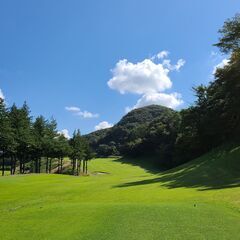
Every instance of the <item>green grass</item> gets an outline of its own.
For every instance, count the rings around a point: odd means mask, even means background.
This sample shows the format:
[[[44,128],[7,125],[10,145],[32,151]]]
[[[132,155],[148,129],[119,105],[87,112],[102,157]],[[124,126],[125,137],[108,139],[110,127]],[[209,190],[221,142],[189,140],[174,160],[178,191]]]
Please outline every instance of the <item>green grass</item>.
[[[187,164],[163,173],[158,173],[150,166],[139,167],[136,163],[129,163],[124,159],[96,159],[89,163],[90,176],[78,177],[64,175],[44,174],[38,174],[0,177],[0,238],[5,240],[12,239],[59,239],[104,240],[109,239],[120,240],[177,239],[191,240],[206,239],[217,240],[224,239],[239,240],[240,236],[240,147],[228,150],[217,150]]]

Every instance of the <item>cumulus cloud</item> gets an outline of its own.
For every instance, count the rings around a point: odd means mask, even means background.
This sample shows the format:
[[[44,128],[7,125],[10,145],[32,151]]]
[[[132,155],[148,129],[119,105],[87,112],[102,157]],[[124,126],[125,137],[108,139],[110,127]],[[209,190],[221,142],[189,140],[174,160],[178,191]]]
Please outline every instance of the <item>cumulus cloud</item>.
[[[107,122],[107,121],[103,121],[101,122],[97,125],[95,126],[95,130],[99,130],[109,128],[113,126],[113,124]]]
[[[160,59],[164,58],[168,56],[169,52],[164,50],[165,51],[162,51],[157,54],[157,58]]]
[[[163,60],[163,61],[162,65],[168,69],[172,71],[177,70],[175,71],[179,71],[181,67],[183,67],[185,63],[185,60],[181,59],[179,59],[175,65],[173,65],[171,64],[171,60],[167,59]]]
[[[171,94],[164,93],[167,89],[171,89],[172,85],[172,82],[169,75],[170,71],[179,71],[183,67],[185,63],[185,59],[179,59],[176,64],[172,64],[170,59],[167,58],[169,53],[168,51],[162,51],[148,59],[135,63],[130,62],[126,59],[121,60],[117,62],[117,63],[112,71],[112,77],[107,83],[110,88],[118,91],[122,94],[131,93],[143,95],[141,97],[133,107],[127,107],[125,111],[129,111],[133,109],[153,104],[158,104],[166,106],[171,108],[175,108],[184,102],[182,101],[180,93],[169,93]],[[161,59],[161,62],[157,62],[154,60],[158,60]]]
[[[79,107],[71,106],[69,107],[65,107],[65,110],[72,112],[79,112],[80,110],[80,108]]]
[[[223,68],[224,66],[228,65],[229,61],[229,59],[225,58],[220,62],[221,63],[216,64],[213,68],[212,74],[214,75],[215,74],[217,69],[219,68]]]
[[[65,107],[65,111],[66,110],[73,113],[75,115],[79,116],[83,118],[95,118],[99,117],[99,114],[95,113],[90,113],[92,112],[86,111],[87,110],[81,111],[82,110],[78,107],[74,106],[69,106],[71,107]]]
[[[150,105],[162,105],[171,108],[175,109],[180,105],[184,102],[183,101],[181,95],[182,94],[176,93],[167,94],[165,93],[151,93],[149,94],[144,94],[137,102],[133,107],[128,107],[124,110],[127,112],[128,112],[134,109]]]
[[[0,98],[4,100],[5,98],[3,93],[1,89],[0,90]]]
[[[141,62],[136,63],[127,62],[129,61],[125,59],[119,61],[116,65],[114,69],[112,70],[113,76],[108,82],[108,86],[112,89],[119,91],[121,94],[128,93],[144,94],[150,92],[154,92],[163,91],[172,87],[172,83],[168,75],[170,69],[164,68],[163,64],[158,64],[149,59],[146,59]]]
[[[95,118],[99,117],[99,114],[93,113],[86,111],[80,111],[75,114],[84,118]]]
[[[64,129],[58,132],[58,133],[63,135],[65,138],[70,139],[69,131],[66,129]]]
[[[184,66],[186,62],[184,59],[179,59],[177,62],[176,66],[175,64],[175,68],[178,72],[180,69],[180,68]]]
[[[152,56],[151,59],[152,60],[158,59],[162,59],[168,56],[169,54],[169,52],[165,50],[164,50],[160,52],[159,53]]]

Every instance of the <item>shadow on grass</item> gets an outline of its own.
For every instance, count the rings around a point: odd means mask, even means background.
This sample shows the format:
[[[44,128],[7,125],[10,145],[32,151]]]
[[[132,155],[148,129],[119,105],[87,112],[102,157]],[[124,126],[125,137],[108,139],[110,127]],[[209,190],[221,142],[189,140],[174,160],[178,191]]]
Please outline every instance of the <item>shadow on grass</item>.
[[[162,186],[170,189],[183,187],[188,188],[196,188],[200,191],[219,189],[229,188],[240,187],[240,150],[238,147],[236,151],[228,151],[215,153],[213,152],[205,155],[198,159],[170,170],[163,172],[159,173],[156,169],[146,168],[146,170],[157,175],[155,178],[151,178],[139,181],[129,182],[115,186],[119,188],[136,186],[143,185],[154,184],[158,183]],[[131,166],[136,164],[131,162]],[[125,159],[125,163],[129,163]],[[142,165],[143,168],[146,165]],[[120,159],[119,161],[124,161]]]
[[[118,162],[124,164],[128,164],[134,166],[138,166],[146,170],[148,173],[157,174],[166,170],[166,168],[161,167],[156,164],[156,158],[151,158],[153,157],[147,158],[127,158],[123,157],[115,160],[113,161]]]

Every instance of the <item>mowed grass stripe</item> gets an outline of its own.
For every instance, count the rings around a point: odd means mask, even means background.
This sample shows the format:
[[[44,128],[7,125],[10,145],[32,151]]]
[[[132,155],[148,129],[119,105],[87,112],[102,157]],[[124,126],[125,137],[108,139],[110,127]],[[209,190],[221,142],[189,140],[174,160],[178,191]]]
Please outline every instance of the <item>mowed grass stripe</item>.
[[[115,158],[92,160],[89,164],[90,176],[84,177],[77,177],[62,175],[35,174],[20,176],[8,176],[0,178],[0,239],[106,239],[194,239],[239,239],[240,217],[239,199],[240,193],[239,180],[239,161],[240,151],[238,147],[230,150],[220,149],[175,169],[157,174],[149,168],[145,169]]]

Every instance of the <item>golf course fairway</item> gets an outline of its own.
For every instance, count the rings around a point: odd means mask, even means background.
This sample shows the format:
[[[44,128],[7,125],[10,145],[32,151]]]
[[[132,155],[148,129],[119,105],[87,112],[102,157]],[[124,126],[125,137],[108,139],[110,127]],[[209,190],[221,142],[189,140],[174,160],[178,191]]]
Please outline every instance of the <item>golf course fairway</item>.
[[[236,240],[240,239],[240,148],[236,147],[226,150],[220,148],[177,168],[162,172],[150,167],[141,167],[129,161],[119,158],[94,159],[89,162],[89,176],[73,176],[53,174],[38,174],[20,175],[0,177],[0,239],[7,240],[29,239],[34,240],[60,239],[101,240],[111,239],[118,240],[156,240],[166,239],[173,240],[177,239],[192,240],[205,239],[216,240],[227,239]]]

